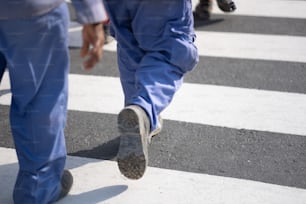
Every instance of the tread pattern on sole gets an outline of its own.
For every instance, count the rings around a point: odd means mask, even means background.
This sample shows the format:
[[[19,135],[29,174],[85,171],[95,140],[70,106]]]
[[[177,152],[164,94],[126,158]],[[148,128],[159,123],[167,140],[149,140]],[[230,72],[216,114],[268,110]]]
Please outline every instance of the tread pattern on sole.
[[[130,179],[139,179],[143,176],[147,166],[148,162],[148,155],[147,151],[148,147],[148,133],[146,133],[145,121],[141,114],[140,110],[133,108],[125,108],[119,113],[118,120],[118,126],[120,134],[120,142],[118,154],[117,159],[119,169],[122,174],[126,177]]]

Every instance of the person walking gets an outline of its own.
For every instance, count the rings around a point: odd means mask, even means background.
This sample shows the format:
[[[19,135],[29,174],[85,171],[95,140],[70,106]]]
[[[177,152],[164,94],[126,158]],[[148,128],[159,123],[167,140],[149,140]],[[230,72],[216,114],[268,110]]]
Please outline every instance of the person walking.
[[[67,6],[64,0],[0,0],[0,75],[7,67],[11,85],[12,98],[10,110],[10,121],[14,142],[19,164],[19,169],[13,193],[14,204],[47,204],[55,202],[68,194],[73,182],[72,174],[68,170],[64,170],[66,158],[66,149],[64,131],[66,121],[68,90],[69,57],[68,42],[69,15]],[[100,0],[73,0],[74,4],[78,12],[79,22],[83,24],[83,45],[81,51],[81,56],[86,58],[84,65],[85,69],[91,69],[100,59],[104,42],[103,21],[107,20],[103,5]]]
[[[120,74],[120,79],[124,95],[124,107],[118,115],[117,123],[120,134],[120,143],[117,158],[118,166],[121,173],[128,178],[133,179],[139,179],[144,175],[148,162],[148,146],[152,137],[160,132],[162,127],[161,113],[170,103],[183,82],[184,75],[195,67],[198,61],[198,52],[194,42],[195,38],[191,0],[170,0],[166,1],[158,0],[135,0],[131,1],[119,0],[104,0],[111,23],[111,34],[117,41],[117,47],[118,63]]]
[[[213,0],[200,0],[195,9],[194,14],[195,19],[204,21],[210,19],[210,17],[212,9]],[[236,4],[231,0],[216,0],[216,2],[220,10],[221,10],[224,12],[234,12],[236,9]]]

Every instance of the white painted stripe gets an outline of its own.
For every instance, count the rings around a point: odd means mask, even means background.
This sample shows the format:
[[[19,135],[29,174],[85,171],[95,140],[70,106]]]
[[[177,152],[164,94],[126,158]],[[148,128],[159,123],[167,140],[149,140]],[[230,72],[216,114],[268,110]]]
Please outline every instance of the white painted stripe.
[[[199,50],[200,55],[207,56],[228,57],[232,58],[253,59],[272,60],[283,61],[302,62],[306,62],[306,41],[306,37],[292,36],[269,35],[251,34],[234,33],[214,32],[209,32],[197,31],[197,37],[196,44]]]
[[[232,0],[236,3],[237,9],[235,12],[228,14],[231,15],[240,15],[253,16],[274,17],[295,18],[299,18],[306,19],[306,1],[300,0],[292,0],[288,1],[280,0],[258,0],[254,1],[246,0]],[[213,1],[213,13],[224,14],[217,6],[215,1]],[[199,0],[192,0],[194,9]]]
[[[173,102],[163,115],[169,119],[225,127],[240,129],[245,129],[283,133],[301,135],[306,136],[306,95],[302,94],[280,92],[274,91],[268,91],[251,89],[220,86],[192,84],[185,83],[182,88],[177,94]]]
[[[58,203],[60,204],[71,203],[77,204],[92,203],[133,204],[139,204],[143,203],[150,204],[164,203],[175,204],[199,204],[204,202],[208,204],[217,204],[221,203],[234,204],[287,204],[291,203],[298,204],[305,204],[306,196],[306,190],[246,180],[185,172],[149,167],[146,172],[145,176],[141,179],[136,181],[129,180],[120,175],[116,163],[112,161],[97,160],[77,157],[68,157],[67,166],[71,171],[74,177],[74,184],[69,195]],[[11,197],[14,183],[18,167],[14,149],[0,148],[0,178],[2,179],[0,183],[0,203],[12,203]]]
[[[306,63],[306,41],[306,37],[296,36],[269,35],[237,33],[215,32],[196,31],[197,36],[196,43],[200,56],[226,57],[230,58],[249,59],[272,60],[280,61],[284,61],[299,62]],[[110,51],[116,51],[116,42],[114,41],[109,44],[105,45],[104,49]]]
[[[302,94],[281,92],[229,87],[185,83],[174,99],[172,104],[166,109],[162,115],[166,119],[210,125],[240,129],[248,129],[252,130],[265,131],[306,136],[306,95]],[[70,92],[69,109],[74,110],[113,114],[117,114],[123,106],[123,97],[119,80],[118,78],[111,77],[82,75],[70,74]],[[9,104],[10,94],[0,96],[0,104]],[[0,89],[8,89],[9,85],[7,75],[5,75],[3,85]]]
[[[82,30],[82,29],[81,25],[80,27],[73,27],[69,28],[69,32],[78,32]]]

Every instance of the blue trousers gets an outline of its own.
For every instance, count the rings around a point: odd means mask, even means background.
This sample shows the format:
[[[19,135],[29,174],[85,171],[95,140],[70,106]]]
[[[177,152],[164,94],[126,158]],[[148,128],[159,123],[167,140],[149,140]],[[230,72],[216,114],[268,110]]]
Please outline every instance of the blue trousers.
[[[154,130],[158,125],[158,116],[169,104],[182,83],[184,74],[193,69],[198,61],[198,53],[194,43],[195,36],[194,32],[191,0],[133,0],[129,1],[123,0],[104,0],[111,22],[111,32],[117,41],[118,64],[120,73],[120,78],[125,98],[125,105],[135,104],[140,106],[146,110],[151,122],[151,130]]]
[[[64,134],[64,127],[66,122],[68,77],[69,68],[68,41],[67,37],[69,18],[68,10],[66,5],[62,4],[61,6],[42,16],[16,20],[0,20],[0,53],[4,56],[7,66],[11,83],[12,100],[10,110],[10,120],[12,132],[19,163],[19,169],[13,195],[14,203],[19,204],[38,204],[53,203],[58,197],[61,189],[60,180],[64,168],[66,157],[66,150]]]

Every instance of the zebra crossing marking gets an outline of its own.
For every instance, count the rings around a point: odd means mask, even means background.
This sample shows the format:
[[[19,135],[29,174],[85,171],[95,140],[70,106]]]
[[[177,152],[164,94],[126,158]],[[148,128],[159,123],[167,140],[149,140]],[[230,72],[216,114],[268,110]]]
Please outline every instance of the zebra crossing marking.
[[[116,162],[111,161],[99,160],[69,156],[66,165],[71,171],[74,177],[74,184],[69,195],[58,203],[60,204],[69,203],[81,204],[88,203],[111,203],[115,204],[144,203],[150,204],[165,203],[185,204],[190,203],[194,204],[199,203],[215,204],[218,203],[237,204],[241,203],[256,204],[286,204],[290,203],[299,204],[305,204],[306,196],[306,190],[297,188],[282,186],[247,180],[225,177],[179,171],[148,167],[146,174],[142,179],[135,181],[124,178],[119,172]],[[18,167],[14,149],[0,148],[0,177],[5,179],[6,182],[0,182],[0,203],[11,203],[11,194]]]
[[[197,37],[196,44],[198,48],[200,56],[228,57],[230,58],[245,59],[251,59],[274,60],[279,61],[302,62],[306,63],[306,45],[306,37],[294,36],[272,35],[251,34],[241,33],[212,32],[211,32],[197,31]]]
[[[161,115],[166,119],[189,122],[215,126],[273,132],[306,136],[306,128],[305,124],[306,118],[306,94],[259,90],[254,89],[198,84],[184,83],[180,90],[176,95],[173,101],[170,105]],[[119,79],[115,77],[95,76],[72,74],[69,75],[70,82],[69,101],[68,110],[73,110],[113,114],[117,114],[123,106],[123,96]],[[10,105],[10,94],[0,96],[0,104]],[[2,89],[9,89],[8,77],[6,73],[4,79],[4,83]]]

